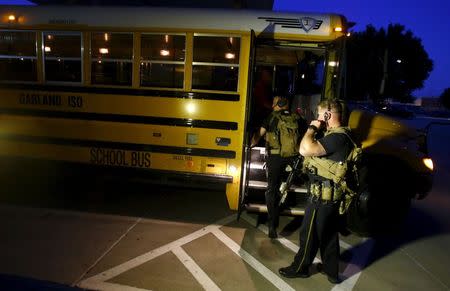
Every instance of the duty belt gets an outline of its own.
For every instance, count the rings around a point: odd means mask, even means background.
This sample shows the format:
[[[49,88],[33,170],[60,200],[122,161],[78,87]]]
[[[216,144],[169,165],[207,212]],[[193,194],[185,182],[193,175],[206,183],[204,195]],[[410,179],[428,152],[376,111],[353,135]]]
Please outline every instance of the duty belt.
[[[270,149],[269,152],[270,150],[270,154],[280,154],[280,149]]]
[[[312,182],[310,186],[310,192],[313,197],[317,199],[323,201],[328,202],[341,201],[342,191],[339,191],[341,190],[334,187],[334,183],[330,180],[326,180],[324,181],[320,181]]]

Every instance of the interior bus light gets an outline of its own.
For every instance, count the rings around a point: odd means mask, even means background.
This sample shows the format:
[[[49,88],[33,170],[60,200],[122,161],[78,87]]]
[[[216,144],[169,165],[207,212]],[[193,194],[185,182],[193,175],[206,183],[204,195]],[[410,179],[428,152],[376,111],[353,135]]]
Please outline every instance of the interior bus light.
[[[433,171],[434,167],[434,166],[433,162],[431,158],[424,158],[423,161],[424,165],[429,169],[432,171]]]
[[[44,49],[45,52],[51,52],[51,47],[47,46],[45,46]]]
[[[160,55],[163,56],[169,56],[170,55],[170,51],[165,49],[161,49],[163,50],[160,50]]]
[[[226,53],[225,56],[226,59],[234,59],[235,58],[235,54],[233,53]]]
[[[15,15],[12,14],[8,16],[8,20],[11,21],[15,21],[16,19]]]
[[[342,27],[338,27],[340,26],[334,28],[335,33],[336,32],[342,32],[343,31]]]
[[[99,53],[102,54],[108,54],[109,52],[108,48],[99,48]]]
[[[108,33],[104,33],[104,40],[107,41],[109,40],[109,36]]]
[[[330,67],[336,67],[338,63],[335,61],[329,61],[328,64]]]

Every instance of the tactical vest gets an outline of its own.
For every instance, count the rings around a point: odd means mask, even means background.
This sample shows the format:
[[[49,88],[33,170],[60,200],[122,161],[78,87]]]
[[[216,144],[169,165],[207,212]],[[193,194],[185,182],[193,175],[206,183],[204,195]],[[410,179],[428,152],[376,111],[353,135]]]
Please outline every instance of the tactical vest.
[[[290,157],[294,156],[298,154],[298,142],[299,138],[298,125],[298,121],[299,117],[293,113],[287,114],[283,114],[281,110],[273,112],[269,121],[269,126],[273,123],[276,118],[277,122],[277,125],[275,129],[269,128],[270,131],[267,132],[265,137],[267,146],[271,154],[280,154],[281,157]]]
[[[347,127],[338,127],[329,129],[325,132],[325,136],[334,133],[338,133],[345,134],[353,144],[353,147],[345,161],[338,162],[322,157],[305,157],[303,164],[303,170],[307,173],[319,176],[326,179],[325,181],[317,182],[311,182],[310,191],[312,195],[325,201],[333,201],[331,202],[341,201],[340,213],[343,214],[348,208],[352,199],[356,194],[355,190],[351,189],[348,185],[347,181],[349,176],[348,173],[351,172],[357,175],[357,166],[361,159],[362,150],[353,140],[350,136],[350,129]]]

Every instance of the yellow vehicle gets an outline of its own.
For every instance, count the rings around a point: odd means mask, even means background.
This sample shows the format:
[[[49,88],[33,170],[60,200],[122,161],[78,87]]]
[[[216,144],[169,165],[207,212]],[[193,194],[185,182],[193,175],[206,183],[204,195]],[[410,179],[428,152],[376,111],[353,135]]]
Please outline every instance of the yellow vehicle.
[[[308,121],[313,117],[315,104],[324,98],[340,98],[343,87],[344,47],[348,24],[343,16],[331,14],[282,13],[267,11],[123,7],[103,7],[1,6],[0,15],[0,155],[5,158],[21,158],[82,164],[97,168],[141,169],[150,176],[163,177],[167,183],[187,180],[191,184],[198,181],[224,184],[230,209],[265,210],[249,200],[248,189],[265,188],[264,179],[256,179],[250,170],[262,171],[263,148],[248,149],[249,138],[259,122],[258,110],[263,104],[254,94],[263,70],[267,71],[270,91],[294,96],[292,108],[300,108]],[[385,131],[372,122],[367,146],[371,147],[384,137]],[[421,156],[416,149],[412,173],[431,174],[421,163]],[[354,128],[364,123],[353,113]],[[399,130],[391,128],[388,135],[395,138]],[[385,118],[377,117],[381,124],[390,126]],[[403,154],[383,150],[382,154]],[[411,155],[404,159],[409,165]],[[304,188],[300,187],[298,193],[304,193]]]

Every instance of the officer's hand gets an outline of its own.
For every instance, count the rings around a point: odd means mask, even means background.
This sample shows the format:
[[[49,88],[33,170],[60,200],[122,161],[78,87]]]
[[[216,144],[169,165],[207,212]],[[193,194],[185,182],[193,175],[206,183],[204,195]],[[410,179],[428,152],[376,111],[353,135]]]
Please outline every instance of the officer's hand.
[[[310,124],[311,125],[312,125],[318,128],[319,130],[323,128],[324,126],[324,122],[323,122],[319,120],[312,120]]]

